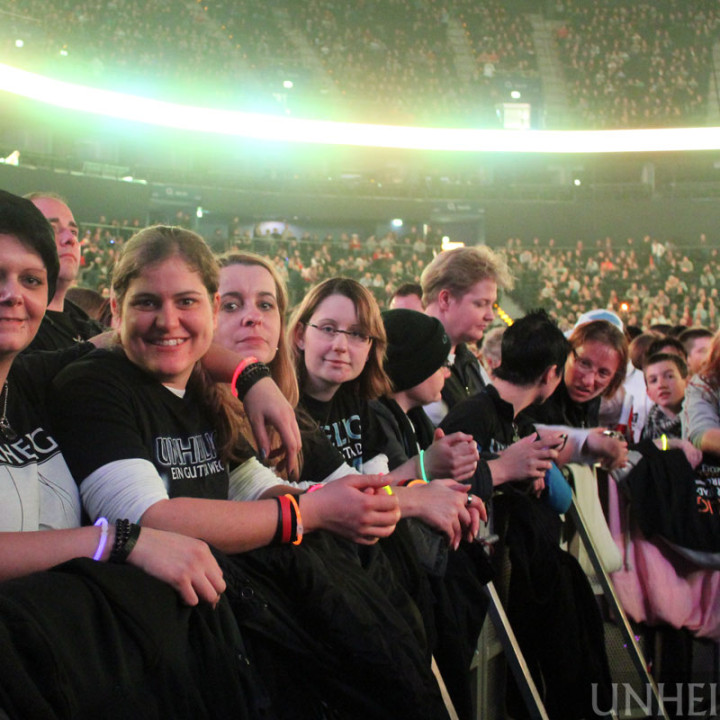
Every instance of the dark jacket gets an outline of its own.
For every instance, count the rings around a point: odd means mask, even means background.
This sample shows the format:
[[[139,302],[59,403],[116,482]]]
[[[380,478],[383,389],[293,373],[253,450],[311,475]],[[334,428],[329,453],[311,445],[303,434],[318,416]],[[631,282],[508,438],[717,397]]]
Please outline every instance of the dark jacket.
[[[251,664],[228,603],[223,599],[216,610],[204,603],[193,609],[183,604],[173,588],[133,567],[101,563],[79,558],[47,571],[0,583],[0,707],[10,718],[44,720],[105,718],[109,720],[171,718],[192,720],[230,717],[248,720],[272,715],[259,714],[260,707],[253,699],[262,696],[262,682]]]
[[[521,415],[536,424],[557,425],[563,425],[578,428],[591,428],[599,426],[599,412],[601,401],[600,396],[585,403],[577,403],[570,398],[564,380],[563,380],[553,394],[544,403],[530,406],[522,411]]]
[[[69,347],[79,342],[85,341],[101,333],[106,329],[77,305],[69,300],[65,300],[63,312],[47,310],[35,337],[25,352],[33,352],[39,350],[57,350]]]
[[[450,375],[446,380],[442,392],[442,399],[450,409],[463,400],[477,393],[484,388],[485,384],[482,377],[478,360],[463,342],[456,346],[454,361],[450,369]]]

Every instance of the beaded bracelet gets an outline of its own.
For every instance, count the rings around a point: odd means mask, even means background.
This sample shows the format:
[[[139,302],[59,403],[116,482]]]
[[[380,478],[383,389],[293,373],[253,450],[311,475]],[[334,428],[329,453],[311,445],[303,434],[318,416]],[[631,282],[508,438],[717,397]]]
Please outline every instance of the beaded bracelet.
[[[231,387],[234,388],[240,376],[247,367],[252,364],[258,363],[259,361],[255,356],[249,356],[241,361],[236,367],[231,380]]]
[[[234,395],[243,401],[247,393],[255,383],[264,378],[272,376],[270,370],[265,364],[259,362],[255,362],[244,367],[234,380],[233,384],[231,388]]]
[[[109,561],[113,563],[125,563],[136,544],[141,530],[139,525],[131,523],[126,519],[118,519],[116,523],[115,540],[110,554]]]

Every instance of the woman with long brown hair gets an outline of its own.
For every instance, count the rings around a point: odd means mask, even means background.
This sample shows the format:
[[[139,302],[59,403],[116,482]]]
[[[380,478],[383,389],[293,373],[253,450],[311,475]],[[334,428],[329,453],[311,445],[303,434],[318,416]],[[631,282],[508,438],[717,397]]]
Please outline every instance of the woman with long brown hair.
[[[453,438],[440,439],[424,452],[404,461],[390,472],[386,451],[388,439],[370,409],[369,400],[391,392],[391,383],[383,368],[386,334],[379,308],[372,294],[355,280],[340,277],[328,279],[311,289],[293,314],[288,332],[293,348],[301,395],[301,405],[320,426],[349,463],[362,472],[383,472],[393,482],[416,478],[456,478],[460,482],[474,473],[478,453],[469,436],[465,443],[453,444]],[[399,490],[400,507],[405,517],[418,517],[445,533],[453,546],[457,547],[464,536],[471,538],[477,530],[478,519],[475,510],[485,517],[485,508],[477,497],[464,502],[468,486],[434,482],[422,487]]]
[[[355,544],[371,545],[392,533],[399,516],[397,497],[383,490],[387,482],[383,477],[355,475],[329,483],[319,492],[301,494],[286,486],[278,497],[247,502],[240,500],[248,474],[272,473],[255,459],[252,448],[241,434],[243,420],[229,389],[209,383],[198,363],[211,343],[218,306],[218,266],[204,240],[184,229],[159,226],[141,231],[126,243],[113,274],[113,307],[119,342],[113,351],[100,351],[63,372],[56,382],[54,412],[71,467],[90,515],[127,516],[145,526],[164,528],[203,539],[234,557],[223,563],[230,601],[244,630],[259,642],[254,646],[269,687],[269,697],[287,713],[310,705],[306,718],[324,702],[341,709],[350,717],[390,717],[410,701],[414,717],[443,717],[441,701],[412,618],[399,615],[390,594],[409,603],[406,593],[387,576],[381,587],[365,569]],[[366,633],[361,625],[369,619],[381,633]],[[403,669],[387,678],[387,663]],[[321,667],[323,683],[310,682]],[[314,533],[321,528],[335,533]]]

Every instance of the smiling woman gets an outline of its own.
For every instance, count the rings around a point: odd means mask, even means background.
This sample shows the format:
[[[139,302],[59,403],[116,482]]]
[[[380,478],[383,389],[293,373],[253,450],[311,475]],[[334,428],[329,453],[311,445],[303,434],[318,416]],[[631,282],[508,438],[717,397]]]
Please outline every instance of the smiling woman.
[[[0,273],[0,366],[7,366],[3,374],[6,376],[14,357],[29,344],[37,332],[48,302],[48,274],[41,257],[30,249],[13,235],[0,234],[0,244],[4,261]]]
[[[233,557],[223,559],[230,603],[238,609],[238,621],[247,619],[247,585],[257,597],[268,596],[250,631],[263,637],[264,677],[283,688],[268,694],[280,706],[304,707],[303,703],[328,702],[335,692],[341,706],[348,703],[347,685],[363,687],[351,717],[397,717],[410,697],[417,697],[411,716],[436,718],[439,696],[420,644],[405,619],[394,629],[395,608],[390,605],[390,593],[377,587],[361,562],[347,561],[357,550],[347,539],[370,546],[393,532],[400,515],[397,496],[379,491],[388,481],[380,476],[350,475],[324,485],[321,492],[299,494],[299,489],[282,484],[271,470],[261,465],[242,433],[242,407],[227,387],[211,384],[198,362],[210,344],[219,301],[219,268],[208,246],[198,235],[184,229],[159,226],[142,230],[125,244],[112,278],[119,343],[114,350],[100,351],[66,369],[56,380],[53,409],[61,441],[90,516],[128,517],[145,527],[168,529],[205,540]],[[259,313],[270,309],[264,287],[223,290],[226,311],[247,310],[247,321],[236,328],[240,345],[249,339],[261,351],[271,336],[260,331]],[[366,638],[367,607],[379,606],[371,621],[384,629],[374,638]],[[400,644],[391,650],[396,660],[387,657],[386,633],[397,630]],[[319,666],[324,668],[323,683],[312,683],[307,674]],[[409,663],[399,677],[387,675],[388,665]],[[263,486],[257,500],[247,501],[247,485]],[[327,608],[344,607],[342,622],[322,611]],[[370,644],[366,652],[355,652],[359,642]],[[387,713],[369,710],[379,702]]]
[[[199,273],[192,269],[193,265],[177,255],[150,266],[123,290],[126,280],[121,276],[125,269],[123,263],[119,263],[116,275],[119,279],[117,286],[122,294],[113,298],[112,309],[118,321],[118,336],[128,358],[169,387],[183,389],[186,385],[196,361],[206,353],[212,341],[218,298],[209,294]]]

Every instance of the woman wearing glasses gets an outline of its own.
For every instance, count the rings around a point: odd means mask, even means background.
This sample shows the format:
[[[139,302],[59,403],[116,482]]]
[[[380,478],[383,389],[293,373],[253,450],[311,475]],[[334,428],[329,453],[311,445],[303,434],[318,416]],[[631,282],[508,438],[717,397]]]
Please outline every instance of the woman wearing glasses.
[[[386,339],[380,315],[369,292],[358,283],[347,278],[333,278],[322,283],[311,290],[296,311],[290,325],[290,335],[295,353],[297,374],[301,390],[301,402],[310,415],[317,421],[348,462],[357,469],[369,472],[374,468],[379,472],[387,471],[387,458],[382,456],[383,440],[379,426],[368,411],[367,400],[390,392],[390,383],[382,368]]]
[[[383,360],[387,344],[386,334],[379,308],[372,294],[354,280],[340,277],[327,280],[313,288],[296,310],[289,326],[289,336],[293,345],[302,405],[323,429],[331,441],[343,454],[347,462],[363,472],[387,472],[389,466],[394,468],[390,477],[396,481],[411,478],[465,478],[472,475],[477,457],[474,444],[469,442],[464,446],[455,444],[448,438],[435,441],[422,457],[416,456],[399,465],[386,455],[387,439],[378,421],[370,410],[369,400],[392,393],[391,383],[383,368]],[[469,473],[463,461],[466,456],[472,460]]]
[[[361,552],[352,541],[369,546],[392,533],[399,516],[396,498],[382,491],[385,479],[355,475],[329,483],[321,491],[298,496],[286,487],[282,496],[243,502],[243,467],[255,475],[272,472],[259,464],[243,436],[241,418],[227,388],[209,385],[197,362],[211,343],[218,304],[218,266],[204,240],[188,230],[158,226],[142,230],[127,242],[113,273],[114,309],[119,344],[111,351],[99,352],[62,373],[56,383],[55,412],[68,458],[90,516],[128,516],[144,525],[201,537],[233,558],[220,557],[228,588],[227,595],[267,686],[267,695],[283,717],[319,717],[318,704],[326,703],[344,717],[382,718],[399,716],[410,701],[412,717],[445,717],[441,699],[428,663],[421,628],[407,593],[388,573],[372,576],[356,558]],[[303,533],[324,528],[334,533],[314,532],[303,541]],[[390,677],[386,668],[400,666],[397,676]],[[379,632],[365,632],[369,623]]]
[[[304,487],[314,483],[332,481],[350,472],[371,472],[362,462],[361,446],[372,438],[366,459],[378,456],[375,462],[381,472],[387,472],[387,460],[384,454],[387,438],[368,409],[367,396],[372,397],[388,385],[379,363],[383,353],[381,342],[378,357],[369,358],[375,342],[355,320],[354,302],[345,295],[331,293],[321,304],[323,308],[317,321],[307,327],[306,355],[313,369],[312,390],[303,397],[313,407],[310,418],[300,406],[298,418],[303,431],[303,451],[299,479]],[[220,304],[215,342],[245,357],[252,357],[268,365],[276,382],[290,401],[297,402],[298,384],[290,357],[288,337],[295,338],[297,331],[286,336],[284,316],[287,305],[287,292],[279,275],[264,258],[248,253],[234,253],[220,259]],[[419,516],[448,535],[454,545],[462,539],[460,515],[465,516],[465,486],[445,481],[426,488],[414,488],[397,492],[403,516]],[[456,477],[451,461],[467,469],[463,477],[473,472],[475,459],[474,446],[462,447],[446,442],[438,444],[427,461],[427,472],[435,472],[435,477]],[[384,339],[384,328],[372,296],[354,281],[332,279],[319,287],[346,289],[367,301],[365,307],[371,320],[366,326],[376,328],[376,316]],[[369,368],[371,361],[376,382],[366,391],[355,394],[352,380]],[[394,473],[399,477],[419,477],[422,473],[415,458],[406,464],[404,473]],[[327,409],[343,414],[332,432],[327,430]],[[283,470],[282,457],[273,456],[271,462],[279,462],[278,472]],[[314,421],[325,427],[326,433],[319,431]],[[329,354],[326,362],[320,358],[323,353]],[[317,392],[320,399],[313,400],[312,392]],[[447,460],[451,446],[455,455]],[[328,345],[336,347],[326,353]],[[308,302],[317,291],[311,291]],[[478,499],[473,507],[481,505]]]
[[[598,418],[601,398],[612,396],[623,383],[628,359],[628,343],[622,331],[608,321],[595,320],[576,327],[569,339],[571,347],[564,369],[562,381],[551,397],[543,404],[532,406],[523,412],[537,425],[564,426],[586,430],[575,434],[561,455],[561,461],[567,462],[572,454],[580,450],[588,457],[594,457],[602,460],[607,469],[615,469],[624,466],[627,460],[627,444],[623,439],[606,434],[599,426]]]

